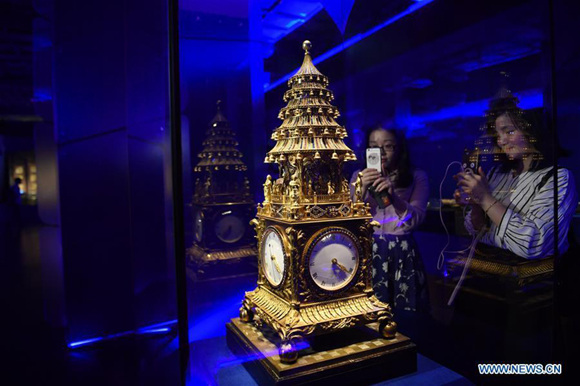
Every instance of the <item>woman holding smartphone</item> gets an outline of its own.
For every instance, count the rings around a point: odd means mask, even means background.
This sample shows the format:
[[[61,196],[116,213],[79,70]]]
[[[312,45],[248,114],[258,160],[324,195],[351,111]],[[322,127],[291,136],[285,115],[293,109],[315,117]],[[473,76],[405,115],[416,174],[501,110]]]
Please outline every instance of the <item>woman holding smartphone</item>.
[[[525,111],[518,107],[518,99],[509,93],[490,101],[490,108],[486,113],[488,120],[486,125],[487,133],[495,138],[500,162],[486,174],[480,166],[477,171],[457,173],[456,177],[459,188],[455,193],[456,200],[461,203],[462,192],[466,194],[471,208],[465,219],[465,227],[472,235],[482,231],[481,242],[510,252],[525,259],[541,258],[554,255],[556,246],[560,254],[564,254],[569,247],[567,235],[578,201],[573,175],[568,169],[560,168],[554,169],[552,162],[554,156],[561,152],[558,146],[546,138],[548,134],[543,127],[543,118],[541,109]],[[557,175],[557,214],[554,210],[555,199],[554,184],[554,176]],[[558,222],[558,245],[555,245],[554,221]]]
[[[427,174],[423,171],[412,167],[405,135],[401,130],[389,129],[376,125],[366,131],[368,148],[379,148],[381,156],[380,170],[368,167],[354,172],[351,181],[351,196],[354,196],[354,189],[352,184],[361,172],[363,200],[371,205],[371,213],[380,226],[375,228],[373,250],[373,287],[376,295],[380,300],[390,303],[394,308],[412,311],[428,309],[428,299],[425,272],[412,231],[424,221],[429,191]]]

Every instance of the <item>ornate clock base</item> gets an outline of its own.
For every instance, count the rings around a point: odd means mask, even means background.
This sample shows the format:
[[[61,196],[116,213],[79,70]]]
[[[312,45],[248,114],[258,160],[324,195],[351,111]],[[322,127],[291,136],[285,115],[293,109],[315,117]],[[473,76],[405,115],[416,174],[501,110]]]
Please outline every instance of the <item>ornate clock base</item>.
[[[298,358],[298,352],[296,346],[292,340],[281,341],[278,351],[279,355],[281,364],[282,363],[290,364],[296,362]]]
[[[364,293],[357,295],[332,301],[307,303],[299,306],[293,305],[279,298],[268,290],[264,288],[259,287],[246,294],[239,312],[240,320],[245,323],[253,322],[257,327],[262,327],[264,324],[273,328],[280,340],[279,349],[280,361],[284,363],[294,363],[298,358],[295,342],[307,337],[334,332],[373,322],[378,322],[378,331],[384,339],[395,339],[397,335],[397,324],[392,320],[393,316],[389,305],[381,302],[373,295]]]
[[[242,306],[239,311],[240,319],[242,322],[247,323],[251,322],[253,319],[253,311],[250,309],[244,306]]]
[[[260,329],[251,323],[243,323],[237,317],[227,324],[226,334],[227,344],[233,353],[243,358],[256,358],[252,361],[244,360],[244,365],[259,385],[284,385],[321,382],[331,385],[335,380],[337,384],[371,384],[416,371],[416,347],[408,337],[398,333],[394,339],[383,339],[378,332],[378,323],[376,323],[305,340],[292,349],[299,349],[300,356],[293,363],[285,363],[279,354],[277,347],[285,347],[280,342],[277,334],[268,328]]]
[[[293,339],[286,339],[281,341],[278,345],[278,353],[281,363],[291,364],[297,361],[299,353],[296,348],[296,344],[294,343]],[[249,323],[254,321],[254,312],[251,308],[250,303],[246,300],[244,300],[242,306],[239,310],[239,320],[244,323]],[[260,320],[257,320],[255,324],[261,326],[262,324]]]
[[[396,322],[392,321],[385,321],[380,323],[379,328],[379,333],[386,339],[393,339],[396,337],[397,331],[397,326]]]

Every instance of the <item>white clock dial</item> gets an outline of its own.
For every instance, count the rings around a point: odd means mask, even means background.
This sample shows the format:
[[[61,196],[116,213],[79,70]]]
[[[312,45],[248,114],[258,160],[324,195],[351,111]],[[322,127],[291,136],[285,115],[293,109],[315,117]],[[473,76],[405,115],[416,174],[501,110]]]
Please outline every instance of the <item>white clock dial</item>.
[[[343,288],[351,282],[355,275],[358,268],[359,260],[359,249],[351,233],[345,230],[339,231],[329,231],[318,236],[309,250],[309,269],[310,275],[314,282],[321,288],[327,291],[335,291]]]
[[[279,286],[283,280],[286,267],[285,262],[285,255],[282,238],[274,228],[267,228],[262,239],[261,251],[263,272],[268,281],[275,287]]]
[[[215,232],[218,238],[222,241],[226,243],[234,243],[240,240],[243,236],[246,228],[244,223],[241,218],[234,214],[225,214],[216,222],[215,227]]]
[[[197,242],[201,242],[203,235],[203,219],[201,210],[197,210],[195,214],[194,223],[194,235]]]

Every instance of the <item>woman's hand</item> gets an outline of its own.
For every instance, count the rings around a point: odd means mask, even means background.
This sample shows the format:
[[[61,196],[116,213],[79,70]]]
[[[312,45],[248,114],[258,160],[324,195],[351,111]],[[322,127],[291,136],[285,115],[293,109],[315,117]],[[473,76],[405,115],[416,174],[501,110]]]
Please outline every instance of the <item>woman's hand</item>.
[[[462,189],[456,189],[454,192],[453,197],[456,203],[457,204],[462,206],[470,204],[469,203],[469,201],[466,196]]]
[[[388,176],[381,176],[375,180],[372,185],[377,193],[381,192],[385,190],[391,195],[393,195],[394,191],[393,184]]]
[[[376,193],[379,193],[385,191],[389,194],[389,199],[390,203],[395,209],[396,215],[402,216],[406,212],[407,208],[407,203],[402,199],[395,193],[395,188],[394,184],[388,176],[381,176],[375,180],[372,185]]]
[[[367,168],[361,171],[362,175],[362,185],[363,193],[367,190],[369,186],[373,184],[377,179],[381,177],[381,175],[376,169],[372,168]]]
[[[458,181],[457,185],[469,196],[469,203],[480,205],[485,201],[493,198],[491,194],[486,176],[481,167],[478,167],[478,174],[474,174],[470,172],[464,172],[458,173],[455,177]]]

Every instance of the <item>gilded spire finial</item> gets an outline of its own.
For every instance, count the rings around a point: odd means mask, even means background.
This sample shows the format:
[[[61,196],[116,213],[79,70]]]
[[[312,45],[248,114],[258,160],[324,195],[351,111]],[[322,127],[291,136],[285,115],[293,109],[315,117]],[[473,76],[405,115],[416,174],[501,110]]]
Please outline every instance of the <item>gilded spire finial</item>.
[[[309,52],[312,46],[312,44],[309,40],[305,40],[303,43],[302,47],[305,51],[305,54],[309,54],[311,52]]]
[[[309,40],[305,40],[302,45],[303,50],[304,48],[305,54],[304,59],[302,64],[298,72],[293,76],[302,75],[322,75],[314,65],[312,61],[310,50],[312,48],[312,44]]]

